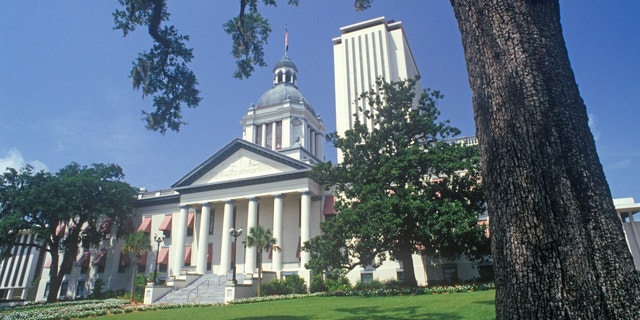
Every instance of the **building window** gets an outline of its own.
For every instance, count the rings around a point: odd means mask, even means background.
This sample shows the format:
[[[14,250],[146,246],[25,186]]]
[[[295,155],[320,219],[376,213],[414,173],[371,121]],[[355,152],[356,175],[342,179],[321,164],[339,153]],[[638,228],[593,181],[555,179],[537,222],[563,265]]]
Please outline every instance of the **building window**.
[[[213,235],[214,231],[215,212],[215,209],[211,209],[209,220],[209,231],[208,229],[209,235]]]
[[[397,281],[402,282],[404,282],[404,271],[397,271],[396,273],[397,277]]]
[[[276,124],[275,131],[276,129],[275,136],[275,149],[278,150],[282,148],[282,121],[277,121]]]
[[[235,230],[236,226],[237,210],[237,208],[234,204],[233,206],[233,210],[232,221],[232,226]]]
[[[254,143],[262,146],[263,145],[262,138],[262,125],[256,125],[254,128],[254,135],[255,139]]]
[[[187,224],[187,236],[193,236],[195,221],[195,213],[188,213]]]
[[[81,298],[84,297],[84,291],[86,284],[85,285],[85,280],[79,280],[77,284],[75,297],[77,298]]]
[[[59,297],[62,298],[66,298],[67,296],[68,286],[68,282],[62,282],[60,289],[60,293]]]
[[[99,273],[103,273],[105,269],[107,254],[107,249],[101,249],[93,263],[94,266],[97,266],[97,272]]]
[[[171,234],[172,222],[172,215],[165,215],[159,227],[159,230],[162,231],[165,238],[166,239],[170,238]]]
[[[270,149],[272,149],[273,125],[272,123],[269,123],[265,125],[265,148]]]
[[[44,297],[47,297],[49,293],[50,289],[50,283],[47,283],[45,287],[44,293]]]
[[[298,226],[300,229],[301,225],[301,214],[302,204],[301,202],[302,198],[299,198],[298,201],[298,207],[299,205],[298,212],[298,223],[299,221]]]
[[[366,284],[373,280],[373,273],[369,272],[364,272],[366,273],[361,273],[361,283]]]
[[[458,282],[457,264],[443,264],[442,268],[443,272],[443,278],[446,283],[450,284]]]

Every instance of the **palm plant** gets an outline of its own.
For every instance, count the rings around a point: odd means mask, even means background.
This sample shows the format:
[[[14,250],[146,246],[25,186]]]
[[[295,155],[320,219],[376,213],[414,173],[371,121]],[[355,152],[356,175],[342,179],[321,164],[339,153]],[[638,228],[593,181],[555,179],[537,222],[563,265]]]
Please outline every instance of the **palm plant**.
[[[268,251],[273,248],[275,250],[278,248],[274,246],[276,243],[276,239],[272,237],[272,231],[259,225],[250,229],[246,239],[246,245],[249,247],[256,247],[259,253],[258,255],[258,285],[257,294],[259,298],[261,294],[262,270],[262,254],[264,251]]]
[[[137,266],[141,260],[144,254],[146,254],[150,247],[150,243],[149,234],[142,232],[134,232],[127,235],[124,240],[124,243],[120,251],[131,256],[130,257],[131,264],[132,271],[131,274],[130,301],[133,301],[134,297],[135,285],[135,280],[136,276]],[[131,259],[132,255],[134,259]]]

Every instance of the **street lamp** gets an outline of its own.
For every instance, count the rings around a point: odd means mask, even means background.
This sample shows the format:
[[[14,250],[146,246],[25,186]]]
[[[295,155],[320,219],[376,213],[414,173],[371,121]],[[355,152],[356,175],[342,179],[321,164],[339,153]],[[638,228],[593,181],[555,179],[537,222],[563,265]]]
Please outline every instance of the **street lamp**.
[[[231,236],[233,237],[232,250],[232,257],[231,266],[233,275],[232,278],[232,282],[235,286],[237,284],[236,275],[236,245],[237,237],[239,237],[242,233],[243,229],[242,228],[238,229],[231,228],[229,231]]]
[[[160,245],[164,240],[164,235],[162,235],[154,234],[153,238],[154,240],[157,244],[157,248],[155,265],[154,272],[153,280],[154,286],[156,283],[157,273],[158,265],[159,251]]]

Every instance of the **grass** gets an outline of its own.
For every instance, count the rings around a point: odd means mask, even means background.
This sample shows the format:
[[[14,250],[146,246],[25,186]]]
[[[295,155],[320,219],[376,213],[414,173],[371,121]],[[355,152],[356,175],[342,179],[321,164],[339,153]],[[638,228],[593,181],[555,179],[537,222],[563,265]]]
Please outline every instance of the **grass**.
[[[477,319],[495,319],[494,302],[495,290],[489,290],[465,293],[397,296],[371,297],[315,297],[223,306],[190,307],[119,314],[93,318],[103,320],[161,320],[186,319],[190,320],[211,319],[241,319],[245,320],[274,319],[292,320],[303,319],[434,319],[442,320]]]

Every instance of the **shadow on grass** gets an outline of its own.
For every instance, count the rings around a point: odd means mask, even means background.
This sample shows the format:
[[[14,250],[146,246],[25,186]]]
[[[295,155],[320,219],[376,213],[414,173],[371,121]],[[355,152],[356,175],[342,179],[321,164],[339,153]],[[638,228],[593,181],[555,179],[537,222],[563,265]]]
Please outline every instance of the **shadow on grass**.
[[[345,320],[356,319],[373,319],[388,320],[411,319],[423,319],[446,320],[458,320],[462,318],[457,315],[444,313],[422,312],[418,312],[416,307],[390,308],[368,307],[360,307],[356,308],[345,308],[335,309],[335,311],[350,315],[340,318]]]
[[[252,317],[236,318],[236,320],[270,320],[274,319],[283,320],[304,320],[308,319],[307,317],[293,316],[278,315],[278,316],[271,315],[271,316],[256,317]]]

